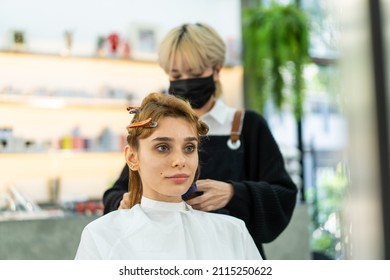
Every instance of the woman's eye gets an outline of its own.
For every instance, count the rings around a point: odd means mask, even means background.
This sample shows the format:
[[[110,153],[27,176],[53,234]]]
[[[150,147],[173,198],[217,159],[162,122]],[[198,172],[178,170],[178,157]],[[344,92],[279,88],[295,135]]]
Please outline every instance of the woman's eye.
[[[165,152],[169,150],[169,147],[166,145],[159,145],[157,148],[158,151],[161,152]]]
[[[188,153],[191,153],[195,151],[196,149],[197,148],[193,145],[189,145],[185,147],[185,151]]]
[[[169,79],[171,80],[175,80],[180,79],[181,75],[181,73],[176,71],[174,72],[170,72],[169,75]]]

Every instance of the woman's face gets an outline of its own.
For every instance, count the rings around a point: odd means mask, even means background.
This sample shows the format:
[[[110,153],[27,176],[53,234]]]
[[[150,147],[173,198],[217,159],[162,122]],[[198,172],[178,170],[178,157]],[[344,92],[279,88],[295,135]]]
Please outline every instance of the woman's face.
[[[197,72],[190,67],[186,62],[181,63],[177,63],[178,59],[174,59],[173,63],[172,68],[168,73],[169,79],[171,81],[189,79],[200,78],[204,78],[208,77],[212,75],[215,82],[219,80],[219,72],[222,66],[217,66],[214,68],[211,66],[207,68],[202,72]],[[193,108],[195,112],[199,117],[209,112],[214,105],[215,101],[215,98],[210,98],[205,105],[200,108]]]
[[[125,147],[126,159],[129,166],[133,166],[132,170],[137,169],[140,175],[143,187],[143,195],[151,199],[168,202],[177,202],[182,200],[181,195],[185,193],[190,187],[193,182],[198,165],[198,142],[194,127],[187,121],[183,118],[166,117],[158,121],[158,126],[155,128],[144,128],[147,129],[154,129],[154,131],[149,137],[139,140],[138,152],[131,147]]]
[[[217,71],[213,71],[213,67],[206,68],[204,71],[199,73],[192,70],[192,69],[187,63],[179,64],[174,60],[172,68],[168,74],[169,76],[169,80],[171,81],[175,80],[188,79],[197,78],[208,77],[214,73],[214,80],[218,80],[218,73]]]

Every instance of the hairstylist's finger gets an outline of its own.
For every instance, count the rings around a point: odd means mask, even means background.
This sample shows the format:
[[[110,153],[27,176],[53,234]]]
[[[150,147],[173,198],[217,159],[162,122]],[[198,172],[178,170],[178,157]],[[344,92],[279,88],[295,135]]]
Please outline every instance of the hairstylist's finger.
[[[124,193],[121,202],[120,200],[120,204],[118,208],[119,209],[126,209],[130,208],[130,196],[129,192],[125,192],[127,193]]]
[[[196,182],[197,186],[197,190],[200,191],[206,191],[212,187],[214,180],[206,179],[200,179],[202,180],[197,180]]]
[[[203,203],[207,198],[204,193],[200,195],[190,199],[185,202],[189,204],[189,205],[193,206]]]

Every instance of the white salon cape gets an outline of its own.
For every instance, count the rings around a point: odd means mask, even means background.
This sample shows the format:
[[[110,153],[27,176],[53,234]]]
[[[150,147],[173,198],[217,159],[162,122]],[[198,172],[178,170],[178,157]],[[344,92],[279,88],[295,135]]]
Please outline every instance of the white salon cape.
[[[75,259],[83,259],[126,260],[133,259],[137,260],[164,259],[170,260],[177,259],[196,259],[201,260],[216,259],[220,260],[225,259],[261,259],[259,252],[243,221],[228,215],[209,213],[196,210],[184,202],[174,203],[160,202],[143,197],[140,203],[130,209],[113,211],[89,223],[83,230]]]

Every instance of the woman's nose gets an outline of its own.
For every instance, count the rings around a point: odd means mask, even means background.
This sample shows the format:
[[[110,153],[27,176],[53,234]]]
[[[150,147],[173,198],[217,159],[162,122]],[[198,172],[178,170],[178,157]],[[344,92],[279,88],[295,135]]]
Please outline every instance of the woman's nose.
[[[175,153],[172,164],[172,167],[177,167],[181,168],[185,167],[185,158],[183,154],[181,153]]]
[[[180,77],[180,80],[186,79],[190,79],[193,78],[193,75],[186,73],[182,73]]]

